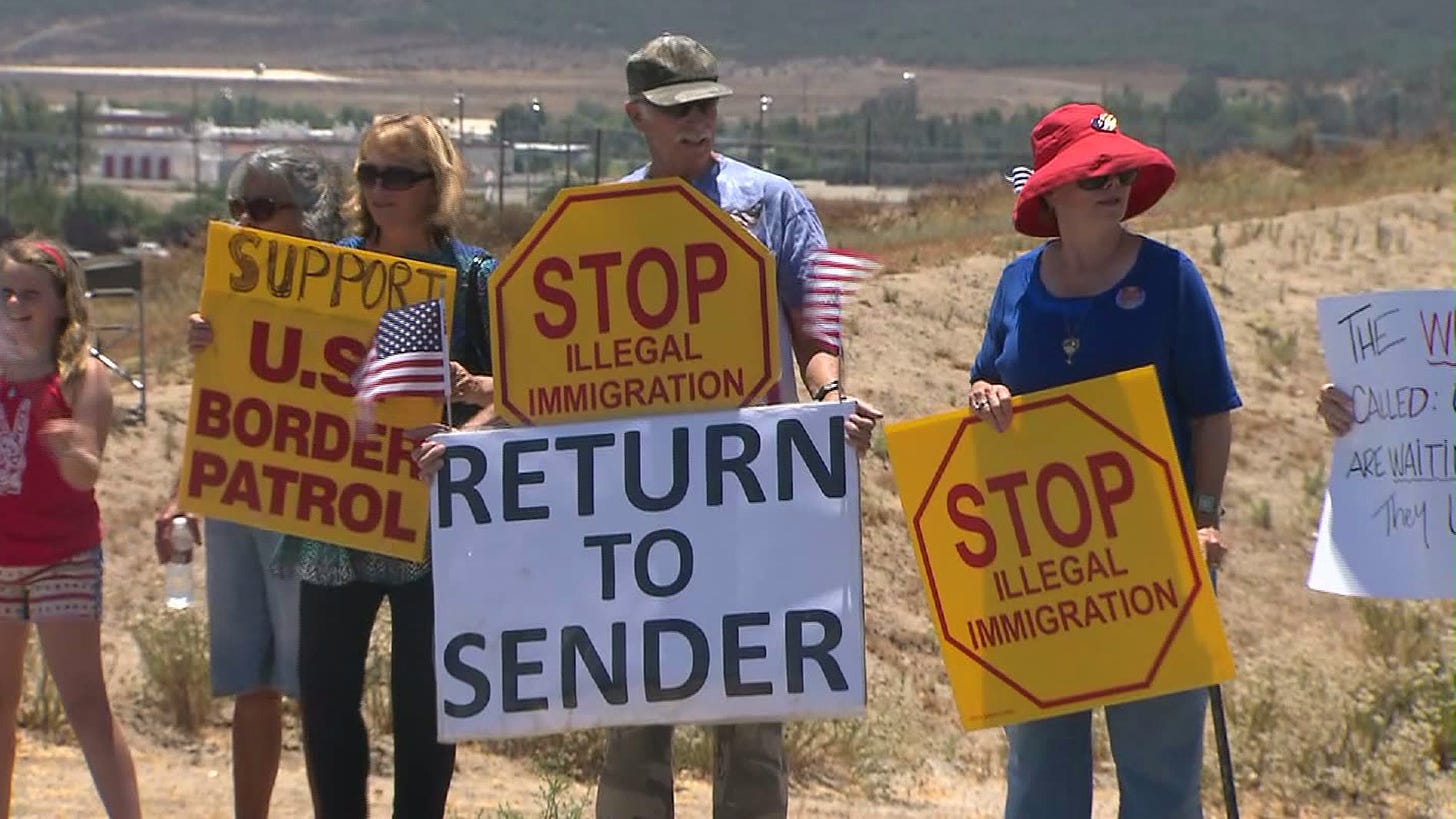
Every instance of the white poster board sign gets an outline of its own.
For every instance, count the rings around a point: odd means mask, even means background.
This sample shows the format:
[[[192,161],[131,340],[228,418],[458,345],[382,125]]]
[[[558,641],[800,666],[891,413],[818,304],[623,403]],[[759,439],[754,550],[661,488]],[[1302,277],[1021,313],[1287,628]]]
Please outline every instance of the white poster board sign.
[[[1456,596],[1456,504],[1452,498],[1456,470],[1456,330],[1453,321],[1456,289],[1373,293],[1320,299],[1317,317],[1331,380],[1354,398],[1356,424],[1351,432],[1335,441],[1332,468],[1308,584],[1318,590],[1357,596],[1434,600]]]
[[[698,722],[746,722],[861,715],[866,705],[857,458],[843,436],[848,404],[783,406],[448,434],[446,464],[432,485],[432,553],[436,611],[435,654],[441,741],[541,735],[591,727]]]

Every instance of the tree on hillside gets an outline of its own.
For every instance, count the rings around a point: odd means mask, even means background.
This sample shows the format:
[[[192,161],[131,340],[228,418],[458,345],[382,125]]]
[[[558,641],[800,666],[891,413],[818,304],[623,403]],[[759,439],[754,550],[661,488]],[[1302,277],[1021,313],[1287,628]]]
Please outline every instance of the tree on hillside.
[[[38,94],[16,87],[0,89],[0,159],[3,163],[3,174],[7,184],[49,185],[71,172],[74,166],[74,114],[52,110]]]
[[[1217,118],[1222,111],[1223,100],[1218,87],[1217,77],[1209,71],[1197,71],[1189,74],[1186,80],[1173,94],[1169,103],[1170,114],[1176,119],[1191,123],[1206,122]]]

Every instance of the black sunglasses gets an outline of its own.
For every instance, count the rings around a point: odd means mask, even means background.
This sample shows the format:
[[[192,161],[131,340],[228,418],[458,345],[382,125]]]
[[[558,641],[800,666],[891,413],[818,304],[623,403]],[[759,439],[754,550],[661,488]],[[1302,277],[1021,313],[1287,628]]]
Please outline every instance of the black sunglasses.
[[[715,112],[718,105],[718,98],[710,98],[669,106],[664,106],[646,101],[653,109],[675,119],[681,119],[686,117],[695,110],[700,110],[706,114]]]
[[[228,203],[229,211],[234,221],[239,221],[246,215],[255,223],[269,222],[279,211],[297,207],[293,203],[280,202],[270,197],[254,197],[252,198],[229,198]]]
[[[1123,186],[1130,186],[1138,175],[1138,169],[1133,169],[1114,174],[1109,174],[1090,177],[1078,180],[1075,184],[1084,191],[1094,191],[1103,189],[1107,187],[1109,180],[1114,179]]]
[[[361,187],[366,189],[372,187],[377,183],[386,190],[397,191],[407,190],[422,181],[433,178],[433,173],[428,171],[419,171],[405,166],[389,166],[381,167],[368,163],[358,165],[355,173],[356,179]]]

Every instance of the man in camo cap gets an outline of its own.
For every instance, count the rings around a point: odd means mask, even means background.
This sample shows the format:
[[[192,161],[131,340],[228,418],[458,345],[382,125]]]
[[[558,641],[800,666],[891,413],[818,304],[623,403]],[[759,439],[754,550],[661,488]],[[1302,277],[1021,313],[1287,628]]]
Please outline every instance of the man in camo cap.
[[[719,81],[717,60],[707,48],[685,35],[663,34],[647,43],[627,60],[627,115],[647,143],[650,161],[621,181],[678,176],[690,183],[756,236],[775,256],[779,300],[781,379],[768,395],[768,404],[797,401],[796,369],[814,400],[840,400],[838,349],[812,335],[801,317],[811,254],[827,246],[823,229],[810,201],[788,180],[714,151],[718,100],[733,93]],[[783,819],[787,814],[787,768],[781,723],[714,725],[714,819]],[[612,729],[609,733],[605,765],[598,787],[597,819],[670,819],[673,815],[672,725]],[[863,452],[881,413],[861,401],[846,421],[846,437]]]

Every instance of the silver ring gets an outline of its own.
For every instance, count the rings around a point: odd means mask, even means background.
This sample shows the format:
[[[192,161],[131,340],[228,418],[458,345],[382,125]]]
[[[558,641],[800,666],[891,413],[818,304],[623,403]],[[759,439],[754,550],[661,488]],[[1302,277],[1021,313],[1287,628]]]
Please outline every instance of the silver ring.
[[[984,399],[977,399],[972,402],[972,408],[977,411],[981,411],[987,409],[989,406],[989,402]]]

